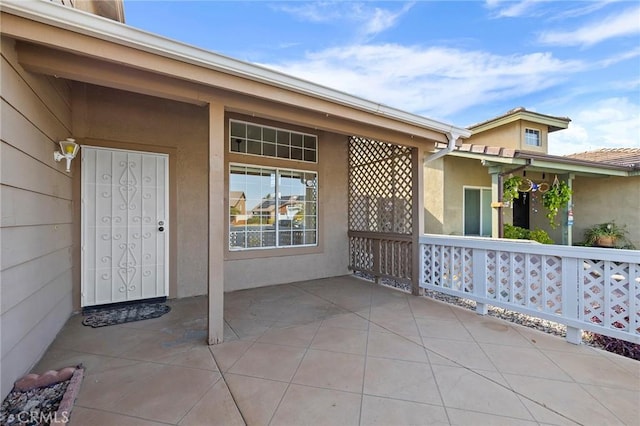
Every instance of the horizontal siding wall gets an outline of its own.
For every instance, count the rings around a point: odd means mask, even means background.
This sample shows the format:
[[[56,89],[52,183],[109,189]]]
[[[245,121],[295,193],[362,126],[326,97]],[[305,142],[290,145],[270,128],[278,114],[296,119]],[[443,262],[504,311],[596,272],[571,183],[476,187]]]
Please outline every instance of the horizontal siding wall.
[[[72,312],[72,272],[74,267],[71,256],[73,211],[72,206],[72,175],[64,172],[65,164],[53,162],[53,153],[57,147],[57,141],[72,136],[71,125],[70,84],[63,80],[28,73],[19,66],[13,40],[3,37],[1,42],[0,169],[0,237],[1,247],[0,256],[1,394],[2,399],[11,390],[14,381],[29,371],[42,356]]]

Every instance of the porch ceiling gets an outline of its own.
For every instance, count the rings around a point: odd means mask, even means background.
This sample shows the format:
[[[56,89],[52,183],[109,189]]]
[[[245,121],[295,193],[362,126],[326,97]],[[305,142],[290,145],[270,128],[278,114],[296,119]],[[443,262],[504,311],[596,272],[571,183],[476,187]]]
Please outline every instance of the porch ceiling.
[[[297,118],[299,124],[323,130],[381,139],[388,136],[390,140],[413,146],[430,147],[435,142],[447,142],[446,133],[451,132],[467,137],[470,131],[375,103],[254,65],[238,61],[165,39],[111,22],[95,21],[96,17],[80,15],[72,9],[47,4],[37,5],[60,18],[64,15],[64,26],[56,19],[46,20],[40,16],[30,16],[29,6],[9,2],[9,9],[3,4],[2,33],[18,40],[27,41],[18,46],[20,62],[27,70],[83,82],[121,89],[202,105],[213,103],[224,104],[227,110],[254,114],[278,120]],[[94,23],[99,29],[91,28]]]

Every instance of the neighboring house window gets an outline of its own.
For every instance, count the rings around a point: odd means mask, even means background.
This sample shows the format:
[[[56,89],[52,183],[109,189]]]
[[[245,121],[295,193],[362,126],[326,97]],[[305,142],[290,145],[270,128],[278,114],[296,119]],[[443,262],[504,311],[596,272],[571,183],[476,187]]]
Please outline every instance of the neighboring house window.
[[[527,129],[529,128],[525,129],[525,141],[526,145],[537,146],[541,146],[540,135],[540,131],[535,129]]]
[[[464,235],[473,236],[492,236],[491,224],[492,220],[491,215],[491,188],[482,188],[464,187]]]
[[[236,164],[230,164],[229,187],[229,250],[236,250],[267,248],[276,248],[298,246],[317,246],[317,172]]]
[[[245,154],[317,163],[317,136],[288,130],[265,126],[230,119],[230,151]]]

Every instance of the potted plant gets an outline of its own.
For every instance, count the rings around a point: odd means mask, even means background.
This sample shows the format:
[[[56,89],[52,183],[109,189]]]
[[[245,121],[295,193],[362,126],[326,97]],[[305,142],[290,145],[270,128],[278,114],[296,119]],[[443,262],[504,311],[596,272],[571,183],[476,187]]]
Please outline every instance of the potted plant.
[[[589,246],[608,247],[615,247],[621,241],[625,241],[627,232],[626,225],[620,226],[613,221],[595,225],[589,228],[585,232],[585,245]]]
[[[556,179],[549,189],[542,196],[544,207],[549,211],[546,215],[550,223],[551,228],[555,229],[558,225],[555,221],[555,218],[561,208],[566,207],[571,198],[572,191],[565,182],[561,182]]]

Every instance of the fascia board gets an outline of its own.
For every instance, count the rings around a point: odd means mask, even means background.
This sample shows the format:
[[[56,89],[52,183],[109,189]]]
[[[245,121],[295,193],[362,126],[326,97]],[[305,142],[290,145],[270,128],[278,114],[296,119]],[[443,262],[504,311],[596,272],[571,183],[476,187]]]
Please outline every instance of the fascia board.
[[[468,129],[441,122],[374,102],[298,78],[270,69],[241,61],[166,38],[85,12],[49,2],[43,1],[1,0],[0,11],[82,34],[194,65],[234,75],[311,96],[345,106],[413,125],[445,133],[454,133],[468,139],[471,133]]]

